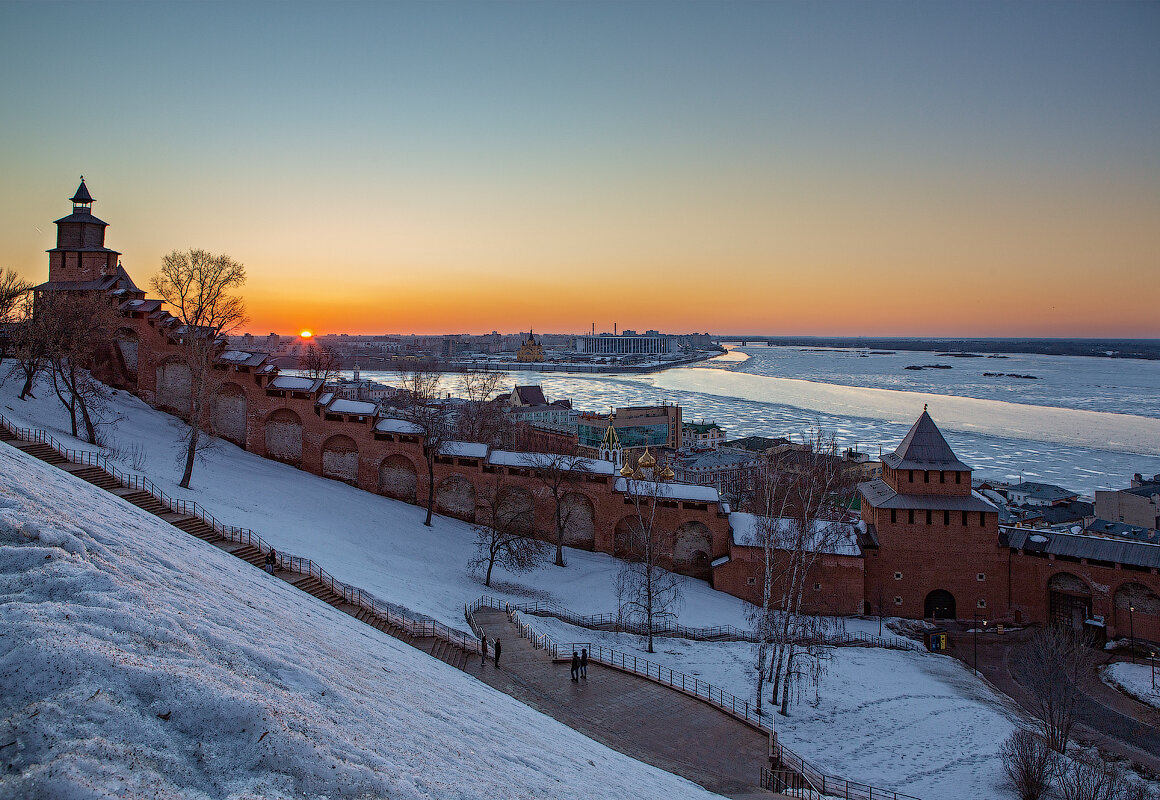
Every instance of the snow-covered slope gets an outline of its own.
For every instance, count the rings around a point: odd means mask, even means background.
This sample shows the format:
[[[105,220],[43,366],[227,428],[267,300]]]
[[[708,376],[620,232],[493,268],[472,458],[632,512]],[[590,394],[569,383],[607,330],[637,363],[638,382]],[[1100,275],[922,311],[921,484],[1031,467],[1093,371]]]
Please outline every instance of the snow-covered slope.
[[[0,443],[0,795],[6,798],[195,797],[587,798],[594,796],[690,798],[710,796],[698,787],[605,748],[556,722],[94,487]]]

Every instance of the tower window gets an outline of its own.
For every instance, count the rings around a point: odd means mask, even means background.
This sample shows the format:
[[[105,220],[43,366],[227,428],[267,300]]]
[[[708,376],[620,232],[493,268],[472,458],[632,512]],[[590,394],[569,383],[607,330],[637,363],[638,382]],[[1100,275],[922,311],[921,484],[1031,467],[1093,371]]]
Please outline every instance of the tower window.
[[[894,601],[895,605],[901,606],[903,601],[901,596],[895,596]]]
[[[926,524],[931,526],[932,522],[932,510],[927,509],[926,512]]]
[[[822,583],[814,583],[813,587],[814,591],[821,591],[822,587]]]
[[[943,518],[943,522],[944,526],[949,526],[950,522],[950,514],[949,510],[944,510]]]
[[[915,520],[914,510],[908,510],[908,524],[914,524]]]
[[[756,584],[756,578],[754,577],[748,577],[746,580],[747,585],[748,585],[752,586]]]
[[[977,602],[977,607],[980,608],[986,608],[987,604],[985,599],[980,598]]]
[[[909,470],[908,473],[908,479],[910,483],[914,483],[914,470]]]
[[[962,513],[961,524],[965,527],[968,523],[968,512],[964,511]]]
[[[929,483],[930,481],[930,477],[929,470],[924,470],[924,476],[923,474],[924,482],[925,483]]]
[[[977,581],[981,582],[985,581],[985,573],[979,572],[981,573],[977,573]]]
[[[957,471],[953,474],[955,474],[955,483],[957,484],[961,484],[961,481],[962,473]]]
[[[985,512],[980,512],[980,516],[979,521],[980,527],[985,527],[986,523]]]
[[[897,523],[897,509],[891,509],[890,515],[890,519],[891,523]]]
[[[894,573],[894,577],[895,581],[900,580],[904,577],[902,572],[897,571]]]
[[[940,484],[945,483],[945,473],[942,469],[939,472],[939,482]]]

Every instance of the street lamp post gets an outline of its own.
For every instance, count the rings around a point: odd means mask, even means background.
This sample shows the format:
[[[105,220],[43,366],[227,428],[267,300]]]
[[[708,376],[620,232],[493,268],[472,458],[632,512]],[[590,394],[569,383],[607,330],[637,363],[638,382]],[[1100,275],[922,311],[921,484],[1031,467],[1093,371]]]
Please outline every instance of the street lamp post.
[[[1130,603],[1129,608],[1130,629],[1131,645],[1131,651],[1132,663],[1136,664],[1134,628],[1134,605]]]
[[[973,670],[975,675],[978,676],[977,661],[977,650],[978,622],[981,616],[978,612],[974,612],[974,624],[972,629],[973,635]],[[985,617],[982,620],[983,627],[985,628],[987,624]]]
[[[1156,691],[1156,652],[1152,650],[1150,659],[1151,669],[1151,677],[1152,689]]]

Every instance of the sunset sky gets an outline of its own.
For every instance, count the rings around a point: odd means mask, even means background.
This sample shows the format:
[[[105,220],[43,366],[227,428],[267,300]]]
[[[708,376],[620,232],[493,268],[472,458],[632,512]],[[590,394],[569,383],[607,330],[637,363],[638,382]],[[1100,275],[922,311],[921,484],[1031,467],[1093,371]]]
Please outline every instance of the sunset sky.
[[[113,247],[142,287],[167,251],[196,247],[229,254],[246,265],[250,331],[367,333],[609,330],[619,328],[777,334],[1160,337],[1160,3],[903,2],[395,3],[5,3],[0,6],[0,264],[42,282],[57,219],[84,173]]]

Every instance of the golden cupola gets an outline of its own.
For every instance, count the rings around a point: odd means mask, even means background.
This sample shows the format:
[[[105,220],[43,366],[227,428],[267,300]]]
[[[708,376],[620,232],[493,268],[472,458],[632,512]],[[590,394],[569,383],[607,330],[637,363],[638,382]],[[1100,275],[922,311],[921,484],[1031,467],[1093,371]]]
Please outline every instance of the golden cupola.
[[[645,469],[650,469],[655,467],[657,463],[655,458],[650,453],[647,447],[645,451],[638,459],[638,467]]]

